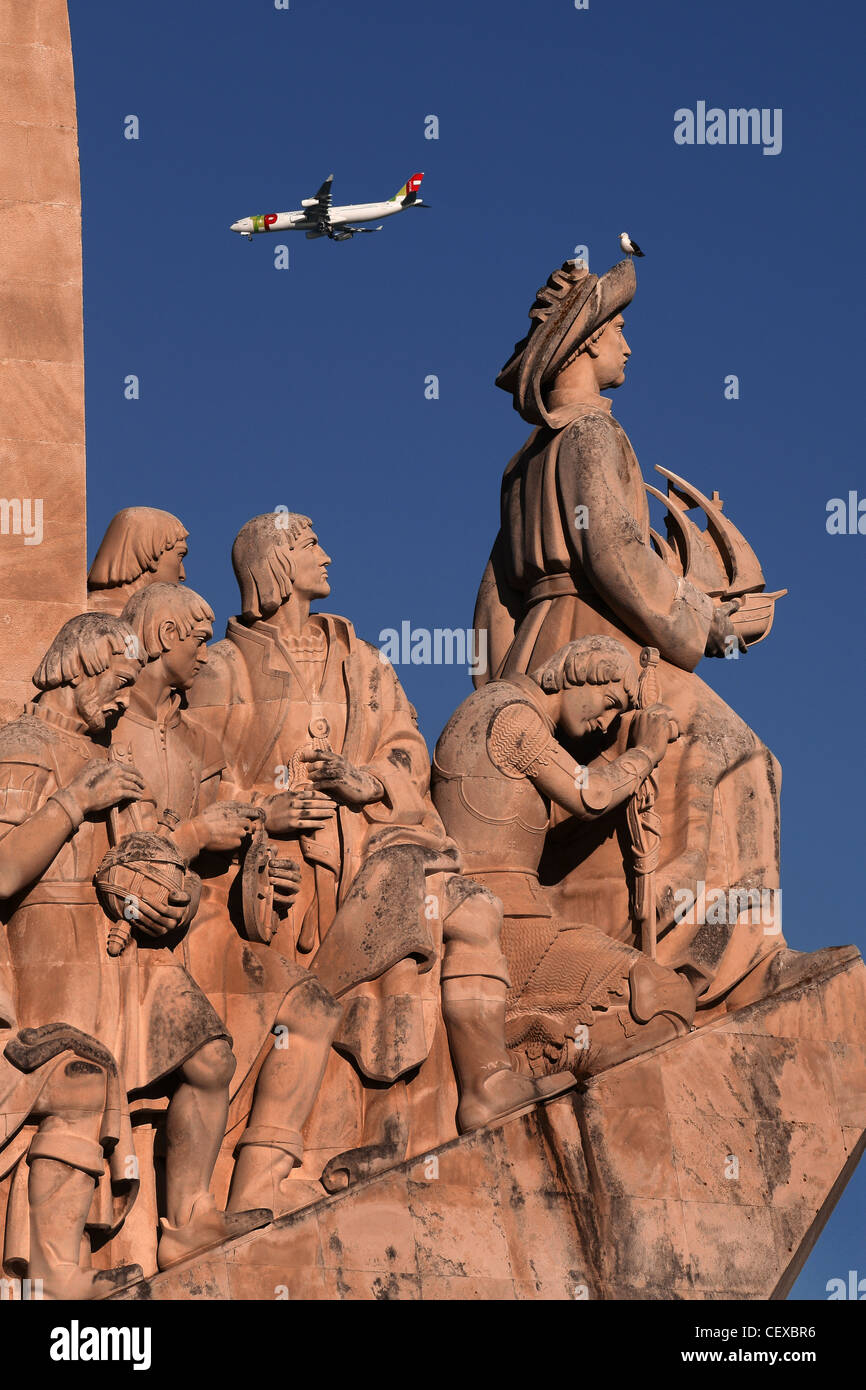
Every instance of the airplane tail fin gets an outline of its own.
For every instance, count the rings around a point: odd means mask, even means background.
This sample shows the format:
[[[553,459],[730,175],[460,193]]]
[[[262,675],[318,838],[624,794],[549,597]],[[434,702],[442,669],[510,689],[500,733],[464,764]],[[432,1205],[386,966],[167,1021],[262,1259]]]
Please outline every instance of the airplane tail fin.
[[[404,207],[412,205],[417,201],[419,192],[424,175],[422,171],[412,175],[408,181],[400,188],[391,201],[400,201]]]

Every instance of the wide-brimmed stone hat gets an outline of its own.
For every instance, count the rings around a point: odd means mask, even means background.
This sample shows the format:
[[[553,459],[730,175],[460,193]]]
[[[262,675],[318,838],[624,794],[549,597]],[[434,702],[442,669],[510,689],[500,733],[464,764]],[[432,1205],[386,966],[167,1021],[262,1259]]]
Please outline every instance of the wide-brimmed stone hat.
[[[529,315],[532,322],[528,335],[517,344],[511,357],[496,378],[496,385],[512,394],[515,409],[531,424],[551,423],[544,401],[544,392],[569,356],[606,322],[629,304],[637,288],[633,261],[629,258],[618,263],[602,276],[591,274],[583,264],[571,259],[551,274],[545,286],[539,290]]]

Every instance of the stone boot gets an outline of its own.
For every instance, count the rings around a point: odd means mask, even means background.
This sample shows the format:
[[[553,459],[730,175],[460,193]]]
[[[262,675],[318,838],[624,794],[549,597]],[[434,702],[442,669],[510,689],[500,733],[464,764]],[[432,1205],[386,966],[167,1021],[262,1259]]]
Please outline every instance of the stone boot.
[[[443,981],[443,1010],[460,1093],[456,1119],[458,1131],[465,1133],[518,1114],[571,1089],[577,1082],[571,1071],[535,1079],[515,1072],[507,1052],[505,1040],[505,987],[500,981],[479,976],[468,980],[464,978]]]
[[[324,1198],[328,1195],[320,1182],[297,1178],[291,1181],[289,1175],[300,1159],[302,1153],[294,1153],[285,1148],[259,1143],[242,1143],[238,1151],[226,1209],[227,1213],[240,1213],[259,1207],[269,1208],[276,1219]]]
[[[160,1220],[161,1232],[157,1253],[158,1269],[164,1270],[177,1263],[269,1223],[273,1218],[272,1210],[263,1208],[233,1213],[219,1212],[211,1194],[203,1194],[193,1205],[189,1221],[183,1225],[174,1228],[164,1217]]]

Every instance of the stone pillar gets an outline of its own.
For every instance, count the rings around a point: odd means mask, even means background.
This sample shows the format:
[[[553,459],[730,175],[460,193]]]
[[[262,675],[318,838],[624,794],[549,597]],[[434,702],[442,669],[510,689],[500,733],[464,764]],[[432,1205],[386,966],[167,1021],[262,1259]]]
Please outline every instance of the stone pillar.
[[[85,607],[86,558],[83,339],[80,190],[72,53],[66,0],[0,0],[0,718],[11,716],[32,693],[30,676],[60,624]]]

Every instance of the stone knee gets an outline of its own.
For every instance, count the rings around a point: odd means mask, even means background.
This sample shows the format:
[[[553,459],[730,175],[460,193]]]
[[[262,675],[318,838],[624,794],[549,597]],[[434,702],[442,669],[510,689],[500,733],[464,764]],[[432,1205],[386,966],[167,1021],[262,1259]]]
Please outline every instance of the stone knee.
[[[293,1165],[302,1163],[304,1151],[302,1131],[316,1097],[343,1011],[342,1007],[312,974],[304,974],[289,991],[282,1002],[273,1026],[274,1044],[265,1057],[257,1079],[250,1121],[236,1148],[238,1158],[252,1149],[277,1150],[282,1156],[274,1170],[288,1173]],[[262,1161],[274,1163],[265,1155]]]
[[[446,910],[443,922],[444,953],[441,975],[443,981],[463,977],[483,976],[500,981],[507,987],[510,983],[506,959],[501,948],[501,934],[503,915],[502,903],[494,894],[473,880],[455,875],[449,882],[446,891]]]
[[[315,975],[310,974],[295,985],[286,995],[276,1017],[273,1031],[278,1034],[287,1034],[308,1042],[325,1042],[329,1045],[336,1034],[344,1008],[321,983]]]
[[[215,1039],[206,1043],[184,1062],[181,1068],[181,1074],[184,1081],[198,1089],[214,1091],[228,1087],[236,1068],[236,1060],[227,1039]]]
[[[36,1159],[50,1159],[89,1174],[96,1180],[104,1170],[104,1152],[99,1136],[106,1103],[107,1071],[97,1063],[74,1056],[60,1059],[50,1078],[42,1090],[32,1115],[41,1122],[30,1144],[27,1160],[31,1166]]]
[[[106,1104],[107,1071],[100,1063],[67,1054],[56,1062],[51,1075],[42,1089],[33,1111],[34,1118],[42,1118],[44,1124],[51,1120],[67,1123],[85,1122],[102,1116]]]

